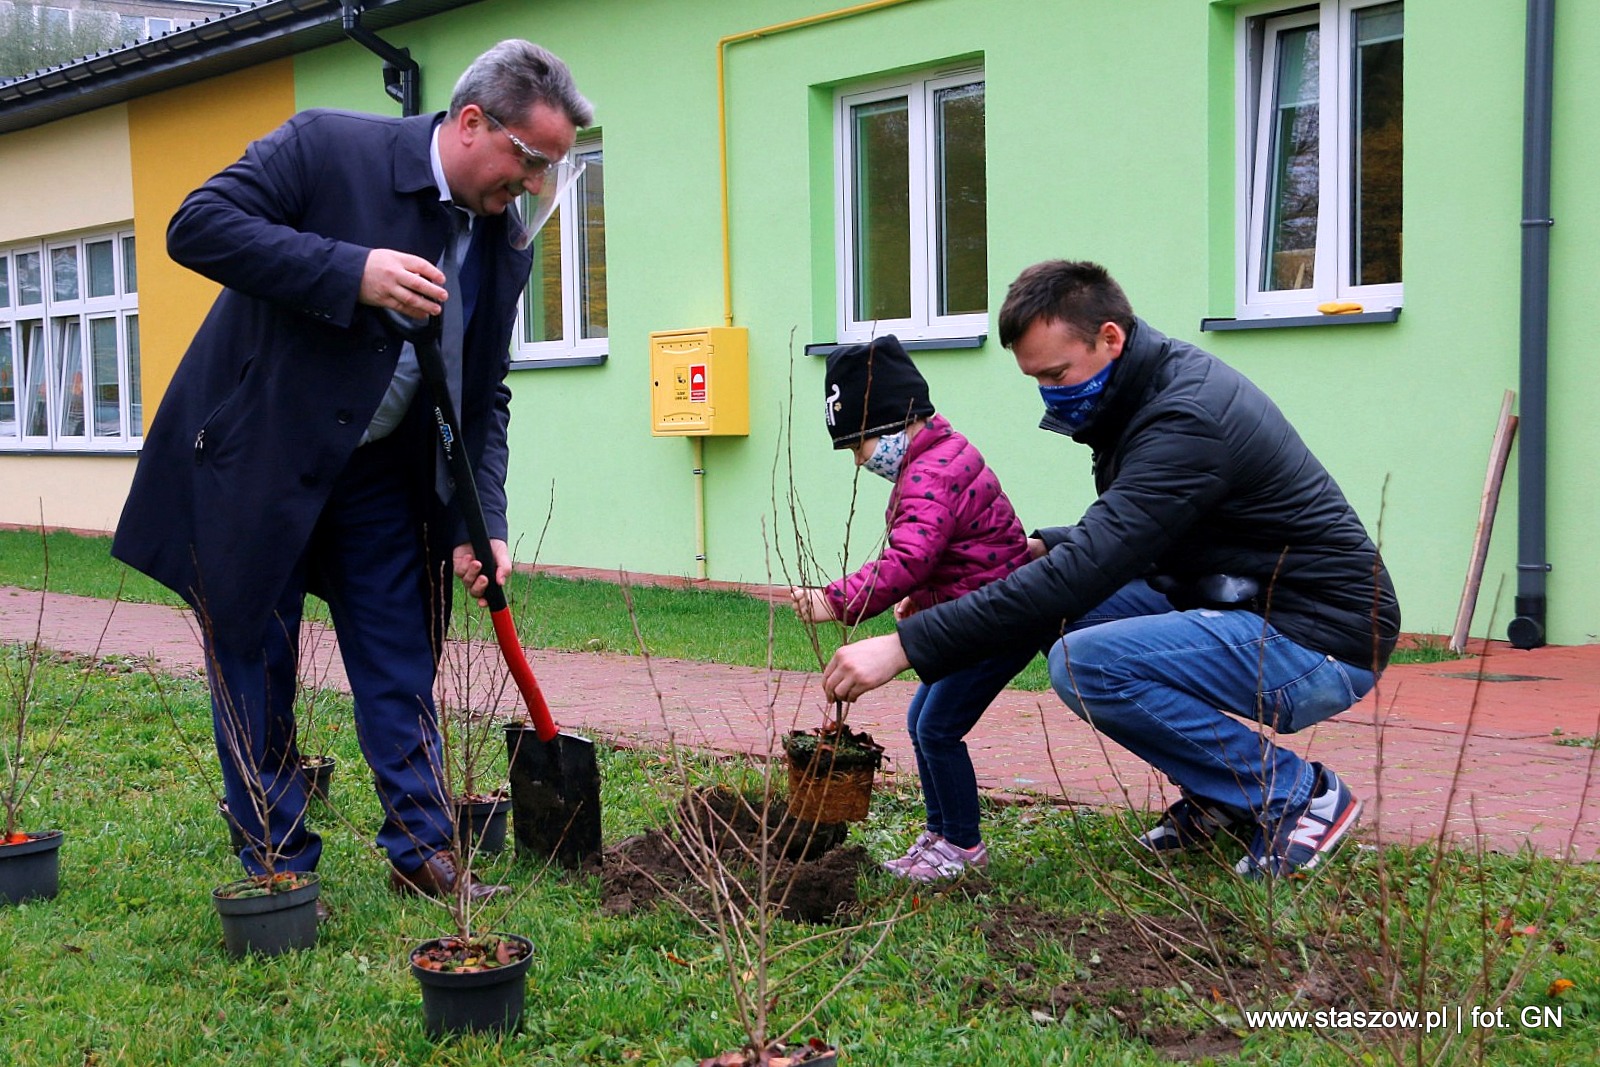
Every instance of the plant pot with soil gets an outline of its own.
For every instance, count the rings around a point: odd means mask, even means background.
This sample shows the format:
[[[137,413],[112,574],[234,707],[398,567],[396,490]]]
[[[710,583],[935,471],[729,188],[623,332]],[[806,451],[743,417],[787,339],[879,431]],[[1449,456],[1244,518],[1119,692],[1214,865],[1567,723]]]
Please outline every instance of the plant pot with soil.
[[[795,817],[822,824],[862,821],[867,817],[875,772],[881,767],[884,749],[865,732],[851,730],[841,717],[816,728],[790,731],[784,738],[783,745],[789,773],[789,811]]]
[[[331,779],[337,766],[337,759],[331,755],[320,754],[302,756],[300,761],[302,773],[306,780],[308,790],[313,798],[324,803],[329,803]]]
[[[98,648],[78,676],[80,681],[59,689],[47,681],[40,668],[50,654],[40,645],[38,628],[31,643],[0,646],[0,674],[6,685],[0,701],[0,904],[55,898],[59,888],[60,850],[65,834],[60,829],[28,830],[21,825],[24,805],[31,797],[30,811],[38,806],[32,794],[73,712],[83,699],[91,672],[110,668],[98,658]],[[45,550],[45,578],[48,586],[48,546]]]
[[[320,878],[312,872],[278,872],[273,874],[253,876],[228,883],[213,890],[212,899],[222,924],[225,946],[232,957],[243,957],[251,953],[270,956],[314,946],[317,934],[316,903],[320,894]]]
[[[533,960],[532,941],[517,935],[491,933],[466,936],[454,935],[428,940],[410,951],[411,972],[421,987],[425,1026],[429,1034],[436,1037],[459,1032],[511,1032],[519,1026],[524,1007],[527,975]]]
[[[59,829],[31,833],[13,831],[0,838],[0,903],[18,903],[34,899],[49,899],[56,896],[59,886],[59,849],[65,836]]]
[[[511,808],[511,799],[508,791],[503,789],[490,793],[472,793],[454,797],[454,813],[459,853],[468,851],[482,855],[494,855],[503,851],[506,843],[508,818]]]

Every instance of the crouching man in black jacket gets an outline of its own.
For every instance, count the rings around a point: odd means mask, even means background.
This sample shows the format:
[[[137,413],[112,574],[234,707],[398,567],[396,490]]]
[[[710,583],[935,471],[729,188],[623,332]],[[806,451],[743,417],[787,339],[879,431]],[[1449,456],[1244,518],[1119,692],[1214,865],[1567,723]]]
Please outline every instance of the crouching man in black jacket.
[[[1098,496],[1076,524],[1038,531],[1030,541],[1035,560],[1001,581],[900,621],[897,633],[841,647],[824,670],[824,688],[831,699],[854,700],[910,667],[927,683],[981,663],[1004,662],[992,675],[1008,677],[1037,649],[1046,650],[1054,689],[1077,715],[1170,777],[1182,795],[1139,840],[1153,852],[1201,846],[1226,833],[1249,844],[1236,870],[1251,877],[1310,871],[1341,842],[1358,820],[1362,804],[1334,772],[1271,741],[1256,724],[1292,734],[1351,706],[1373,687],[1397,640],[1400,620],[1395,592],[1376,547],[1336,483],[1270,399],[1237,371],[1192,345],[1166,337],[1136,317],[1119,285],[1096,263],[1050,261],[1027,268],[1011,286],[999,316],[999,337],[1023,373],[1037,380],[1047,413],[1041,425],[1091,447]]]

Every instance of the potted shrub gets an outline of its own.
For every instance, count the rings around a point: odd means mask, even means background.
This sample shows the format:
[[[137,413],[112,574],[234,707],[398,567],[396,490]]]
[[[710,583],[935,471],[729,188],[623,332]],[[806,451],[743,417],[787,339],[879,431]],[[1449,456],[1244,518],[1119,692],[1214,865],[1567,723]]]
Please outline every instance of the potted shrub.
[[[509,800],[504,789],[483,787],[488,773],[488,745],[501,726],[492,712],[473,711],[473,707],[497,707],[510,681],[493,643],[478,638],[483,619],[456,589],[458,618],[463,620],[464,635],[442,651],[437,692],[443,761],[439,777],[449,794],[455,819],[453,838],[457,870],[454,893],[440,902],[451,917],[452,932],[415,945],[408,954],[411,973],[420,986],[425,1028],[431,1036],[480,1031],[513,1031],[519,1026],[524,1007],[527,975],[535,957],[530,939],[493,929],[510,908],[511,901],[493,905],[473,900],[471,889],[478,857],[503,850]]]
[[[42,521],[39,528],[44,579],[40,594],[40,607],[32,643],[0,646],[0,666],[7,684],[0,712],[0,904],[53,898],[59,890],[59,863],[64,834],[60,829],[27,830],[20,821],[24,802],[28,799],[86,688],[87,677],[71,692],[46,701],[40,691],[39,665],[47,654],[41,644],[45,601],[49,585],[49,545]],[[52,718],[48,722],[40,720],[40,712],[48,702]],[[98,641],[90,660],[98,661],[100,645]],[[114,613],[121,589],[108,610]]]
[[[59,850],[65,836],[60,829],[24,830],[20,817],[23,806],[67,720],[66,709],[61,709],[47,727],[41,742],[30,745],[39,723],[40,701],[36,687],[39,661],[43,653],[36,641],[30,644],[9,646],[0,650],[8,690],[5,706],[0,711],[0,769],[4,776],[0,784],[0,809],[4,809],[0,830],[0,903],[19,903],[26,900],[54,898],[59,889]]]
[[[242,735],[242,725],[226,715],[220,747],[239,770],[239,776],[246,784],[252,819],[241,822],[235,819],[219,796],[218,807],[228,818],[230,830],[242,844],[237,851],[255,861],[263,872],[228,882],[212,890],[212,902],[221,922],[226,950],[236,958],[252,953],[268,956],[315,946],[319,920],[320,878],[316,873],[279,869],[279,859],[264,829],[275,804],[246,754],[250,749]]]
[[[329,631],[323,623],[308,619],[301,622],[295,710],[296,743],[301,769],[313,799],[328,804],[332,777],[338,760],[331,752],[339,724],[332,720],[332,709],[341,694],[326,685],[335,649],[327,638]]]
[[[231,810],[215,785],[216,809],[228,824],[232,851],[242,859],[252,860],[262,871],[221,884],[212,890],[211,900],[222,927],[225,948],[234,958],[254,954],[270,956],[314,946],[320,917],[320,877],[315,873],[279,869],[279,858],[270,841],[265,827],[279,799],[271,796],[250,756],[252,749],[245,724],[235,713],[225,693],[216,746],[223,759],[231,760],[245,786],[249,818],[241,818],[247,809]],[[213,765],[185,733],[160,676],[152,666],[148,669],[160,702],[185,753],[208,780]],[[282,760],[297,759],[290,753],[283,753]]]
[[[836,716],[819,727],[806,730],[792,730],[784,736],[783,746],[788,769],[790,792],[790,811],[798,818],[824,824],[860,821],[867,817],[875,772],[881,767],[884,749],[865,732],[849,729],[842,706],[836,706]]]

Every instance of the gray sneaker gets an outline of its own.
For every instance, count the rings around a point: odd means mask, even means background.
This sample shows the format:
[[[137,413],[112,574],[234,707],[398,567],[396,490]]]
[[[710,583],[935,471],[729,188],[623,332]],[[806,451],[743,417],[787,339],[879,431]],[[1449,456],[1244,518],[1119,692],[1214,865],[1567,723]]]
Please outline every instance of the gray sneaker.
[[[1138,844],[1155,853],[1204,848],[1221,835],[1227,835],[1246,842],[1255,828],[1254,821],[1247,812],[1227,806],[1209,803],[1186,793],[1165,811],[1156,824],[1136,839]]]

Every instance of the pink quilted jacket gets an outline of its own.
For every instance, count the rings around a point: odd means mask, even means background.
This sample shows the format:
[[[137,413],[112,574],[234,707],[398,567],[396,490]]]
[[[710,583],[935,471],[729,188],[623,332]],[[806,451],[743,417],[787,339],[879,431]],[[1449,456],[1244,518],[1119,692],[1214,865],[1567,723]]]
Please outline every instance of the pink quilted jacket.
[[[936,414],[911,442],[886,511],[887,543],[882,556],[824,589],[832,614],[850,625],[881,613],[909,595],[920,609],[951,599],[1005,576],[1030,560],[1025,534],[1011,504],[978,450],[943,417]]]

